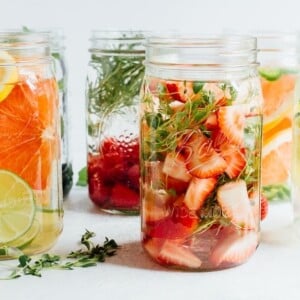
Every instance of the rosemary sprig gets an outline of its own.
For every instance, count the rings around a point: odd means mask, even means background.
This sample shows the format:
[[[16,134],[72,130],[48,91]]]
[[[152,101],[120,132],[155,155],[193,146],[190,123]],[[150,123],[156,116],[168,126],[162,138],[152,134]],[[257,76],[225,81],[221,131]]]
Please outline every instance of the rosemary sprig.
[[[3,280],[15,279],[25,275],[30,275],[40,277],[42,276],[42,271],[47,269],[68,270],[72,270],[75,268],[83,268],[96,266],[98,262],[104,262],[106,257],[114,256],[119,246],[113,239],[106,238],[103,245],[95,244],[91,241],[91,238],[95,237],[95,233],[87,230],[81,237],[81,243],[84,247],[69,253],[66,258],[62,258],[61,256],[48,254],[44,254],[34,260],[30,256],[22,255],[18,257],[19,265],[6,277],[0,279]]]

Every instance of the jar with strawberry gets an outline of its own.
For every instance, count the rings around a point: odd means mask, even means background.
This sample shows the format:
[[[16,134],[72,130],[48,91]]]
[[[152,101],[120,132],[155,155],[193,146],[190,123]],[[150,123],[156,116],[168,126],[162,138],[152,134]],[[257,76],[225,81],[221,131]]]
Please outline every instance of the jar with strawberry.
[[[259,242],[260,210],[260,177],[262,118],[262,98],[256,59],[256,38],[242,36],[219,36],[214,38],[161,36],[149,38],[146,47],[146,72],[142,92],[140,125],[141,129],[141,183],[142,243],[146,251],[156,262],[169,267],[191,270],[212,270],[232,267],[247,261],[255,251]]]
[[[102,31],[93,31],[91,39],[89,70],[86,84],[87,114],[88,148],[87,168],[88,174],[89,197],[95,204],[103,210],[110,213],[138,214],[140,206],[139,195],[139,180],[140,176],[139,167],[139,138],[138,111],[139,95],[144,73],[144,67],[143,62],[145,57],[144,36],[143,32],[129,31],[124,32]]]

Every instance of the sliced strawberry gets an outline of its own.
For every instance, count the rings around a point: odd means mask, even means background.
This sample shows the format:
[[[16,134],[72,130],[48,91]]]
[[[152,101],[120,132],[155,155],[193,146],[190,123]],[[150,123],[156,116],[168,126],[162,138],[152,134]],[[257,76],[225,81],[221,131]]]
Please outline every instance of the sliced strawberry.
[[[172,190],[176,192],[176,195],[181,195],[179,194],[185,193],[189,185],[189,182],[184,182],[186,181],[179,180],[170,176],[165,176],[165,186],[167,190]]]
[[[217,193],[217,200],[221,207],[223,213],[225,217],[229,218],[234,225],[244,229],[250,229],[255,228],[255,222],[249,198],[247,193],[247,189],[245,181],[241,180],[233,181],[226,183],[218,188]]]
[[[174,239],[184,239],[194,231],[197,227],[199,222],[198,218],[194,212],[189,210],[184,204],[180,205],[175,205],[170,207],[168,213],[168,217],[164,219],[154,223],[149,232],[148,231],[149,236],[157,238]]]
[[[139,194],[131,189],[125,185],[118,183],[117,184],[116,183],[112,189],[110,202],[111,201],[111,206],[118,208],[128,208],[137,207],[139,204]]]
[[[256,233],[252,231],[248,232],[230,231],[227,230],[227,236],[225,232],[222,233],[223,237],[221,238],[213,249],[210,257],[210,261],[216,266],[223,264],[225,268],[233,265],[237,265],[247,261],[249,257],[253,254],[258,244],[258,238]]]
[[[189,268],[190,269],[196,269],[201,267],[202,262],[198,257],[183,246],[173,241],[171,241],[167,240],[163,245],[161,249],[159,254],[158,259],[161,263],[168,265],[172,265]]]
[[[166,87],[168,94],[168,95],[171,99],[180,101],[185,102],[190,99],[194,95],[193,88],[193,84],[190,82],[182,81],[184,82],[175,82],[167,81],[166,83]]]
[[[171,102],[170,101],[169,105],[171,109],[175,112],[181,111],[184,108],[185,104],[181,101],[175,100]]]
[[[263,220],[267,217],[269,205],[267,198],[263,195],[261,195],[261,203],[260,201],[261,205],[260,214],[260,219]]]
[[[191,180],[192,176],[188,173],[184,157],[179,153],[175,153],[169,152],[166,156],[163,166],[163,173],[174,178],[185,182],[189,182]]]
[[[240,107],[236,105],[237,106],[224,106],[219,108],[218,113],[218,118],[219,126],[224,135],[226,136],[230,143],[232,143],[238,145],[242,145],[243,143],[244,136],[245,116],[244,112]]]
[[[204,123],[204,126],[209,130],[214,130],[218,128],[218,123],[217,114],[213,112],[213,113],[210,114],[207,118]]]
[[[229,177],[233,179],[234,178],[238,177],[244,169],[246,165],[247,162],[245,156],[240,149],[234,145],[230,144],[226,144],[222,146],[221,147],[221,154],[222,156],[225,160],[227,164],[227,169],[226,167],[225,171]]]
[[[151,239],[143,240],[143,246],[150,256],[151,257],[157,260],[162,246],[164,244],[165,240],[163,239],[149,238]]]
[[[187,168],[190,174],[197,177],[202,178],[207,178],[216,176],[224,172],[227,166],[226,162],[221,156],[221,155],[216,152],[212,146],[212,141],[207,138],[201,134],[194,134],[189,140],[187,144],[191,149],[191,153],[187,159]]]
[[[163,219],[168,216],[168,211],[163,207],[155,205],[152,205],[148,203],[145,203],[143,206],[143,222],[146,222],[147,224],[159,221]]]
[[[140,174],[139,166],[138,164],[134,164],[133,166],[128,169],[127,175],[131,185],[134,189],[139,190],[139,186]]]
[[[211,137],[212,141],[213,148],[219,151],[222,146],[228,144],[229,144],[229,142],[227,138],[219,128],[216,128],[218,129],[212,131]]]
[[[189,209],[192,210],[199,210],[203,205],[207,197],[213,190],[217,182],[218,181],[214,178],[207,178],[201,179],[194,177],[190,183],[186,193],[184,197],[184,202]]]

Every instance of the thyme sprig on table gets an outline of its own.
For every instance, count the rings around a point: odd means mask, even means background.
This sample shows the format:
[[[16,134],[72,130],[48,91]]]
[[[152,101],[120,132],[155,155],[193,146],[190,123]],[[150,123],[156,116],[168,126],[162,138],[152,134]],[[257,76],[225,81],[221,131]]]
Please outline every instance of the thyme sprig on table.
[[[18,257],[19,265],[6,277],[0,279],[3,280],[15,279],[25,275],[30,275],[40,277],[42,276],[42,271],[47,269],[68,270],[72,270],[75,268],[83,268],[96,266],[98,262],[104,262],[106,258],[115,255],[117,250],[119,247],[117,243],[112,239],[106,238],[103,245],[95,244],[91,241],[91,238],[95,237],[95,233],[87,230],[82,236],[80,243],[85,247],[69,253],[66,258],[62,258],[61,256],[49,254],[44,254],[35,260],[29,256],[25,255],[22,255]]]

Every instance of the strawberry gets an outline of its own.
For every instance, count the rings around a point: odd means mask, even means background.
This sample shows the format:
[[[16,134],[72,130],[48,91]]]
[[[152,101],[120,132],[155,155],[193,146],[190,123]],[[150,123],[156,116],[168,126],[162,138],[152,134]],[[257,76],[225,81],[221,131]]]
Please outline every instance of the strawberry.
[[[89,196],[92,201],[97,205],[104,205],[110,198],[111,191],[111,187],[103,182],[103,180],[101,180],[97,174],[91,174],[89,173],[88,179],[89,185],[88,183],[89,192]]]
[[[249,198],[248,196],[246,182],[242,180],[228,182],[218,188],[217,193],[217,200],[220,206],[225,217],[229,218],[234,225],[244,229],[251,229],[255,227],[255,222]]]
[[[171,190],[175,191],[177,195],[179,195],[186,192],[184,191],[188,190],[187,189],[189,185],[189,182],[184,182],[186,181],[179,180],[170,176],[165,176],[164,182],[165,180],[165,186],[167,190]]]
[[[181,82],[175,82],[167,81],[166,83],[166,87],[168,94],[168,95],[171,99],[176,100],[183,102],[185,102],[190,99],[194,95],[193,88],[193,84],[190,82],[185,82],[187,81]]]
[[[230,144],[226,144],[222,146],[221,147],[221,154],[222,156],[225,160],[227,164],[227,169],[226,167],[225,171],[229,177],[233,179],[234,178],[238,177],[244,169],[246,165],[246,161],[245,156],[239,148],[234,145]]]
[[[187,168],[190,174],[199,178],[207,178],[216,176],[224,172],[227,166],[226,161],[216,152],[212,146],[212,141],[205,137],[203,134],[196,133],[188,140],[187,146],[191,148],[191,152],[187,160]]]
[[[202,263],[200,259],[194,254],[186,248],[183,246],[173,241],[167,240],[163,245],[159,253],[158,259],[162,264],[179,266],[191,269],[195,269],[200,268]]]
[[[129,181],[131,185],[134,189],[139,190],[139,184],[140,174],[139,165],[137,164],[135,164],[129,168],[127,174]]]
[[[242,145],[243,143],[244,133],[245,119],[245,115],[243,111],[240,107],[236,105],[237,106],[224,106],[219,108],[218,113],[218,120],[219,126],[224,135],[226,136],[230,143],[232,143],[236,145]]]
[[[139,194],[131,189],[129,188],[125,185],[118,183],[116,183],[112,189],[111,193],[111,197],[110,201],[112,206],[118,208],[130,208],[138,206],[139,202]]]
[[[188,173],[185,162],[184,157],[179,153],[173,153],[171,152],[166,155],[165,161],[164,159],[163,170],[162,168],[163,173],[176,179],[180,180],[184,182],[188,182],[191,180],[192,176]]]
[[[228,229],[227,228],[222,232],[222,236],[220,239],[212,250],[210,260],[216,267],[222,264],[226,267],[231,267],[229,266],[240,264],[246,261],[254,252],[257,246],[258,242],[258,238],[256,233],[252,231],[248,232],[240,232],[236,230]]]
[[[267,198],[263,195],[261,195],[261,200],[260,205],[261,203],[260,210],[260,219],[263,220],[267,217],[269,205]]]
[[[218,127],[216,130],[213,130],[211,136],[213,148],[214,147],[218,152],[222,146],[229,143],[228,139],[226,137]]]
[[[144,248],[146,251],[150,256],[151,257],[155,259],[158,259],[158,256],[160,252],[162,246],[165,240],[164,239],[150,238],[148,239],[144,239],[142,244]]]
[[[218,126],[217,114],[213,112],[211,113],[210,113],[206,120],[205,119],[204,126],[209,130],[213,130],[219,127]]]
[[[149,202],[145,202],[147,203],[143,204],[143,211],[142,209],[143,217],[143,222],[147,223],[147,224],[156,222],[161,220],[167,217],[168,215],[168,210],[163,207],[151,204]]]
[[[194,177],[190,183],[186,193],[184,197],[184,202],[189,209],[192,210],[199,210],[203,205],[207,197],[213,190],[217,182],[218,181],[214,178],[207,178],[201,179]]]
[[[149,236],[157,238],[174,239],[181,239],[185,238],[193,232],[197,228],[198,224],[198,218],[193,211],[191,211],[183,204],[181,205],[174,205],[169,208],[168,217],[165,218],[159,221],[154,223],[149,232]]]

